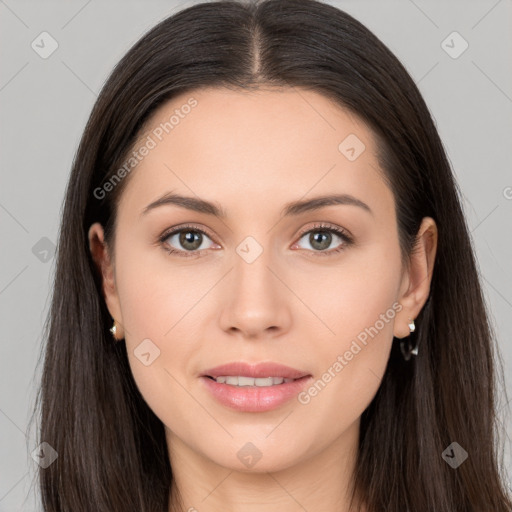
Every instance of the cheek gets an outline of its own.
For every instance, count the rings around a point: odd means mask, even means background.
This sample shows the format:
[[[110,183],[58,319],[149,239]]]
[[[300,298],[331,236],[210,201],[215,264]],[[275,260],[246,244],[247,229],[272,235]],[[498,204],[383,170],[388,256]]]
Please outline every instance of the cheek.
[[[386,339],[392,336],[394,316],[400,306],[396,303],[401,277],[401,264],[398,244],[377,242],[363,248],[350,249],[338,260],[328,265],[317,264],[306,269],[303,263],[291,270],[288,279],[294,277],[294,290],[305,302],[313,315],[308,315],[314,320],[313,314],[317,318],[318,333],[325,341],[324,346],[330,347],[335,346],[341,350],[357,337],[364,338],[364,333],[371,329],[374,337],[381,336]],[[372,330],[376,326],[379,333]]]
[[[308,299],[308,305],[321,321],[317,321],[318,333],[315,349],[317,379],[303,397],[302,404],[312,404],[319,416],[328,415],[343,423],[355,418],[363,412],[377,391],[386,368],[393,339],[393,328],[396,315],[401,309],[397,296],[401,272],[400,252],[390,247],[377,246],[346,258],[339,266],[315,273],[315,279],[302,287],[299,293]]]
[[[204,265],[194,265],[193,262],[187,263],[175,257],[168,256],[164,248],[142,244],[141,240],[145,234],[141,233],[139,237],[126,233],[124,237],[119,236],[120,258],[116,266],[116,277],[124,322],[133,344],[145,338],[154,338],[155,342],[164,345],[172,339],[174,334],[185,326],[189,329],[194,327],[195,323],[188,322],[187,313],[198,304],[212,283],[211,274]]]
[[[120,252],[123,256],[116,263],[116,279],[125,329],[125,340],[127,352],[133,376],[142,394],[152,409],[156,411],[165,402],[171,409],[174,402],[178,406],[181,399],[180,386],[177,381],[182,382],[180,376],[185,370],[186,362],[191,360],[198,347],[194,344],[194,340],[200,340],[197,312],[202,297],[207,293],[211,280],[200,276],[190,270],[186,271],[168,261],[164,250],[136,250]]]

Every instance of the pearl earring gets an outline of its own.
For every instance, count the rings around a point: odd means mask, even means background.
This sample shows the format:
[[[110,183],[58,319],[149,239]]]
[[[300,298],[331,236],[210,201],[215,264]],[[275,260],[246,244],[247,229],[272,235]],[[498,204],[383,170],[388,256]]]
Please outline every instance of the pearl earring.
[[[112,332],[112,336],[113,336],[115,341],[119,341],[118,337],[117,339],[117,334],[118,330],[117,327],[116,322],[114,319],[113,325],[110,329],[111,334]]]

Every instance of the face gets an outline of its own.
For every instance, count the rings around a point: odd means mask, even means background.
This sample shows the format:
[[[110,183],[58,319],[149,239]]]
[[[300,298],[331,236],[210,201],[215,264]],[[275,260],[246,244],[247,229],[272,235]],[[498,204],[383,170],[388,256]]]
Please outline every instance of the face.
[[[227,468],[251,471],[247,456],[259,458],[254,470],[273,471],[306,461],[325,450],[357,428],[360,416],[376,394],[387,363],[393,338],[408,335],[407,319],[416,317],[428,292],[428,278],[411,292],[414,277],[421,282],[421,264],[414,276],[402,269],[393,195],[381,176],[371,131],[360,120],[318,93],[297,89],[268,90],[248,93],[216,89],[205,89],[176,97],[157,111],[135,148],[141,156],[120,199],[115,237],[115,262],[104,255],[104,287],[107,304],[124,337],[133,377],[149,406],[165,425],[171,444],[182,445],[202,459]],[[258,381],[241,380],[247,387],[215,382],[204,375],[249,376],[252,370],[244,366],[215,372],[211,368],[236,362],[279,364],[297,370],[294,381],[263,387],[271,382],[263,376],[291,375],[283,369],[261,368]],[[212,203],[223,215],[213,215],[214,207],[186,208],[186,202],[158,201],[170,193]],[[90,230],[91,249],[102,239],[102,227],[95,223]],[[339,202],[309,202],[323,196],[340,196]]]

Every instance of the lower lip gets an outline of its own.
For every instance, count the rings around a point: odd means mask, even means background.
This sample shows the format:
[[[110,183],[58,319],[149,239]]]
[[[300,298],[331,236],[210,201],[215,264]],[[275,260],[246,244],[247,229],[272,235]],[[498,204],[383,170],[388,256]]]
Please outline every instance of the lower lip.
[[[267,387],[247,386],[239,387],[217,382],[210,378],[204,376],[200,378],[205,384],[210,393],[223,405],[238,411],[247,412],[263,412],[275,409],[286,403],[301,392],[308,384],[312,379],[311,375],[289,382]]]

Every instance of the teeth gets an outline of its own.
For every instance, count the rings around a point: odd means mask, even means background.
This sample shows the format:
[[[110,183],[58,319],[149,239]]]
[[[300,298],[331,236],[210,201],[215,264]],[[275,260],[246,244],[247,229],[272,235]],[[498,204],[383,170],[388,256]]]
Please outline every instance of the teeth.
[[[269,387],[271,386],[289,382],[293,381],[294,379],[278,377],[256,378],[249,377],[243,376],[220,376],[215,378],[216,382],[240,387],[245,386]]]

